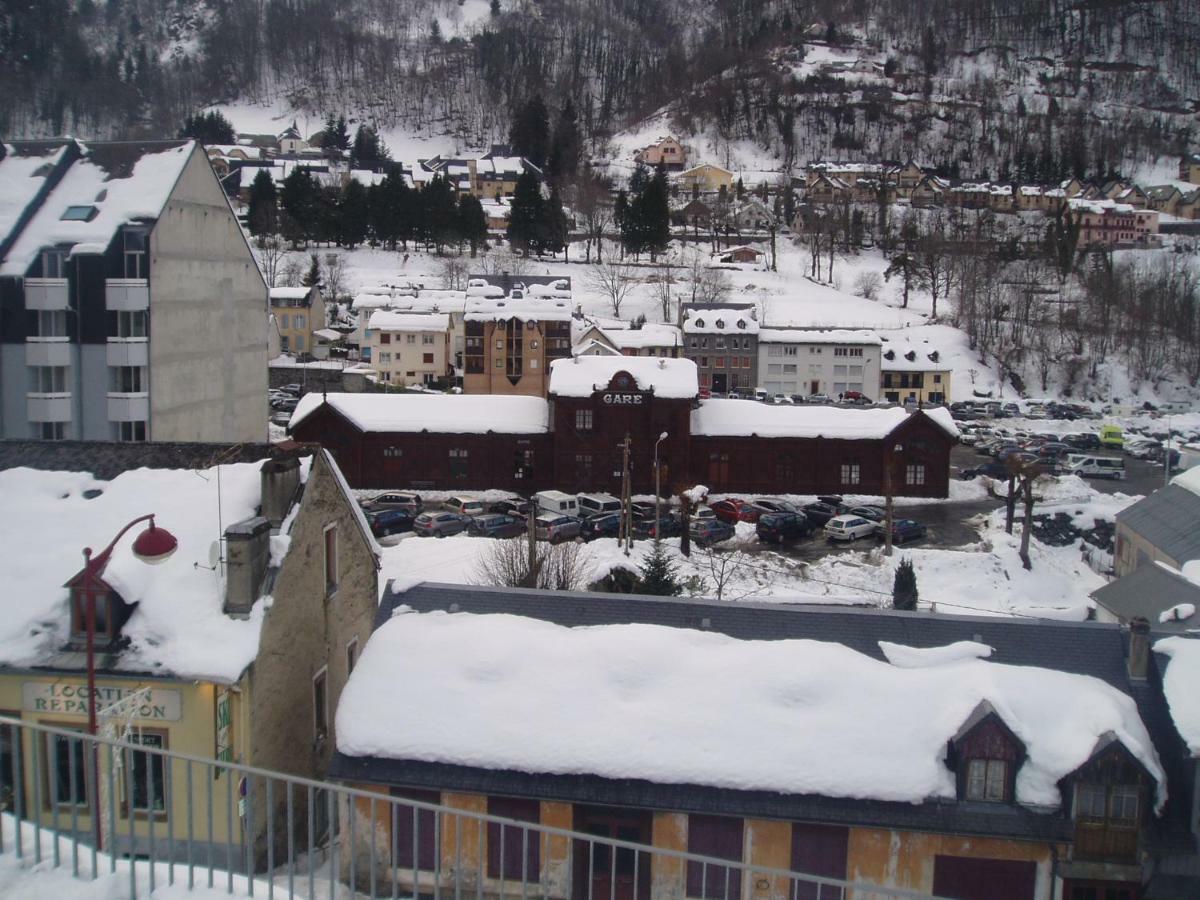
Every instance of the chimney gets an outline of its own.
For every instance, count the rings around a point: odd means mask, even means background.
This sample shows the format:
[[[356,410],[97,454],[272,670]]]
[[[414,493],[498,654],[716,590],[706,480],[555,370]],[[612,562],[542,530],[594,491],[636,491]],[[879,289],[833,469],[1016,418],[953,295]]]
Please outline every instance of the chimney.
[[[270,552],[271,522],[260,516],[250,518],[229,526],[225,531],[226,551],[226,587],[223,611],[231,616],[247,616],[257,598],[268,567]]]
[[[261,467],[261,514],[273,528],[278,528],[288,513],[300,481],[299,459],[293,457],[267,460]]]
[[[1127,661],[1128,674],[1131,679],[1141,680],[1147,677],[1150,642],[1150,626],[1148,620],[1143,617],[1136,617],[1129,622],[1129,639]]]

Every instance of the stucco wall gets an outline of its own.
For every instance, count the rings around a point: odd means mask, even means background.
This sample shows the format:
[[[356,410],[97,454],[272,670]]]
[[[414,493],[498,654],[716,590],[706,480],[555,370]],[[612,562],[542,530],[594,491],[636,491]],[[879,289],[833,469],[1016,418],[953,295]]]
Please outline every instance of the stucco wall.
[[[194,151],[150,236],[150,438],[154,440],[235,441],[264,440],[267,428],[267,290],[231,209],[202,151]]]

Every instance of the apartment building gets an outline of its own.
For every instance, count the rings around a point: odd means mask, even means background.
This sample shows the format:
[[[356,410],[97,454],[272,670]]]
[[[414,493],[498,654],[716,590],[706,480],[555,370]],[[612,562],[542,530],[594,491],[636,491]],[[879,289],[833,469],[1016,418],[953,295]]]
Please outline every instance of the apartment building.
[[[0,435],[7,439],[251,441],[265,436],[268,343],[267,290],[241,230],[203,150],[193,141],[89,142],[58,140],[0,144]]]
[[[949,404],[951,400],[951,368],[941,362],[939,351],[903,345],[889,345],[883,351],[880,366],[880,398],[890,402],[922,405],[929,404]]]
[[[571,356],[571,326],[572,314],[569,302],[562,299],[509,299],[472,299],[467,301],[464,317],[464,391],[469,394],[491,394],[547,396],[551,361]]]
[[[700,390],[715,395],[722,395],[732,391],[752,391],[757,384],[759,350],[758,346],[759,324],[753,304],[727,304],[716,306],[683,304],[684,357],[690,359],[697,364]]]
[[[1079,218],[1079,246],[1119,247],[1154,247],[1159,245],[1159,214],[1156,210],[1138,208],[1128,203],[1101,199],[1091,200],[1073,199],[1068,201],[1070,210]]]
[[[881,340],[875,332],[863,330],[824,330],[764,328],[758,334],[759,354],[758,384],[772,394],[783,394],[791,397],[824,394],[835,399],[849,392],[857,392],[874,398],[880,382]]]
[[[446,380],[453,372],[450,354],[450,315],[443,313],[429,313],[380,310],[371,314],[367,332],[370,364],[380,382],[400,386],[415,384],[432,385]]]
[[[325,329],[326,318],[324,301],[318,285],[304,287],[271,287],[269,296],[271,312],[275,316],[280,335],[281,351],[295,355],[312,354],[315,346],[314,331]]]

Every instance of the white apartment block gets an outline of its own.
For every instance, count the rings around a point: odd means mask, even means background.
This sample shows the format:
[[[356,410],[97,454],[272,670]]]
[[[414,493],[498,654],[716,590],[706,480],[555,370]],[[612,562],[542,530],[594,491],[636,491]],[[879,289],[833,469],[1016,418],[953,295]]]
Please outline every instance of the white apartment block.
[[[371,313],[366,332],[369,350],[369,364],[380,382],[397,386],[430,385],[445,380],[453,373],[450,338],[450,316],[445,313],[427,313],[380,310]]]
[[[863,330],[822,330],[775,328],[764,328],[759,331],[758,385],[771,394],[804,397],[815,394],[824,394],[834,399],[850,391],[856,391],[876,400],[880,381],[881,340],[875,332]]]

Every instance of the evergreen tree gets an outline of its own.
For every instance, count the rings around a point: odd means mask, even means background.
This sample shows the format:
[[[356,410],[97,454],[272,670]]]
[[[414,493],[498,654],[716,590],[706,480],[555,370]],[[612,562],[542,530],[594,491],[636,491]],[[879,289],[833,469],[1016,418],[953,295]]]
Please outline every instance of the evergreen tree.
[[[662,596],[676,596],[682,593],[683,587],[676,575],[676,566],[667,554],[665,546],[661,540],[656,538],[653,543],[652,550],[639,567],[640,575],[637,589],[639,593]]]
[[[389,154],[385,146],[374,129],[367,125],[360,125],[356,131],[351,152],[351,167],[356,168],[373,168],[389,158]]]
[[[322,187],[318,186],[316,190],[315,207],[315,232],[312,237],[317,241],[324,243],[341,243],[341,228],[340,211],[341,191],[333,187]]]
[[[315,238],[317,231],[317,201],[318,189],[307,169],[296,167],[284,180],[279,198],[280,208],[287,218],[288,230],[284,231],[285,236],[294,243],[305,242]]]
[[[317,253],[312,253],[310,256],[310,265],[309,269],[301,279],[301,284],[306,287],[310,287],[320,285],[321,281],[320,265]]]
[[[457,227],[457,205],[454,190],[448,181],[440,175],[436,175],[421,191],[422,207],[427,240],[436,246],[438,254],[442,253],[446,244],[459,244],[459,237]]]
[[[207,113],[197,113],[186,118],[179,134],[180,138],[191,138],[199,141],[204,144],[231,144],[235,142],[236,136],[232,123],[219,111],[214,110]]]
[[[642,195],[642,208],[640,216],[644,233],[645,249],[650,252],[652,258],[667,249],[670,239],[669,187],[664,166],[660,163]]]
[[[402,237],[404,219],[407,214],[410,203],[410,191],[400,175],[394,172],[387,174],[382,182],[368,189],[368,203],[370,230],[375,240],[391,249],[395,249],[397,243]]]
[[[336,149],[337,117],[330,111],[326,116],[323,127],[322,138],[321,144],[323,148],[332,149]]]
[[[357,180],[350,179],[343,190],[339,206],[340,242],[349,249],[363,242],[367,236],[369,225],[369,208],[366,188]]]
[[[509,223],[506,234],[512,248],[527,255],[531,250],[536,251],[541,223],[543,219],[542,209],[543,203],[540,182],[536,174],[531,170],[525,170],[517,181],[510,209]]]
[[[538,241],[538,251],[555,254],[563,250],[566,244],[569,230],[569,225],[557,187],[552,187],[549,198],[543,202]]]
[[[490,5],[490,12],[493,17],[500,16],[501,9],[499,0],[491,0]]]
[[[899,562],[895,575],[893,590],[893,608],[899,610],[916,611],[919,597],[915,572],[911,559],[905,558]]]
[[[443,38],[439,21],[436,18],[432,20],[430,30],[430,40],[433,45],[440,45]]]
[[[547,162],[547,173],[550,178],[559,182],[573,178],[577,175],[580,163],[582,140],[573,103],[568,99],[561,110],[556,124],[550,153]]]
[[[332,146],[338,150],[343,151],[349,149],[351,143],[346,120],[344,115],[339,115],[333,127],[332,136],[332,144],[327,138],[326,147]]]
[[[251,184],[248,202],[248,227],[253,236],[276,234],[278,227],[279,213],[277,192],[273,179],[265,169],[259,169]]]
[[[475,257],[479,248],[486,245],[488,234],[487,221],[482,205],[478,199],[469,195],[464,195],[459,199],[457,229],[460,238],[469,243],[471,256]]]
[[[549,122],[547,109],[541,95],[535,95],[522,106],[514,115],[509,136],[512,152],[527,159],[540,169],[545,166],[550,138]]]

